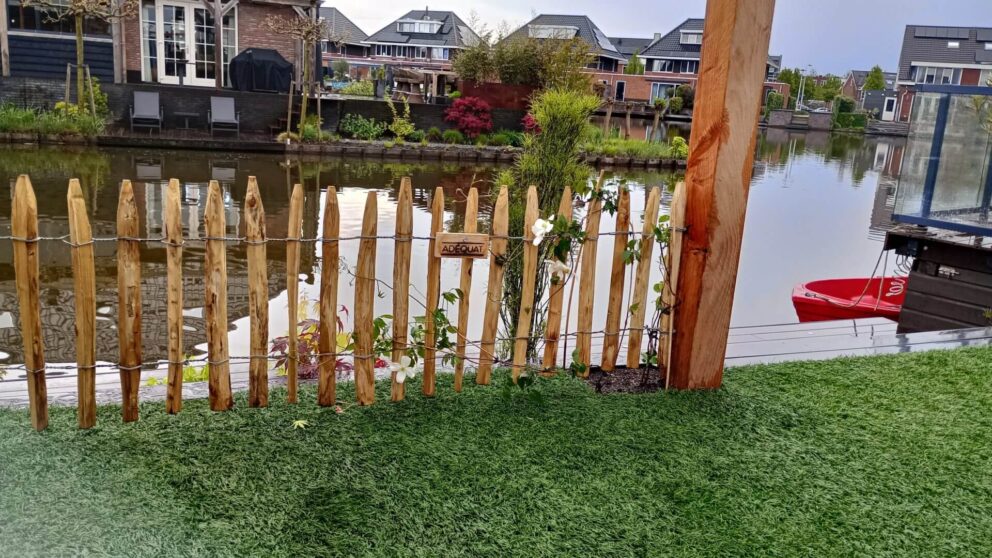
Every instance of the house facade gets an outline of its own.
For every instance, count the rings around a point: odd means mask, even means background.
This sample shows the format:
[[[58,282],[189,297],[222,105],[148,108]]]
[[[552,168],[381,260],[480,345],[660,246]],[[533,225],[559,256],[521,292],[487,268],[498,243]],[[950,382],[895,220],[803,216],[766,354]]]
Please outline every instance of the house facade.
[[[450,11],[424,10],[415,10],[409,12],[366,38],[362,43],[369,48],[365,59],[379,65],[387,65],[419,69],[450,71],[452,65],[452,61],[460,50],[477,44],[479,37],[458,15]]]
[[[898,100],[898,95],[896,89],[897,74],[893,72],[883,72],[885,87],[881,90],[865,90],[864,86],[870,71],[866,70],[850,70],[845,78],[841,90],[841,95],[854,99],[858,108],[874,114],[882,121],[891,121],[895,119]]]
[[[905,30],[896,82],[897,90],[896,119],[903,122],[910,122],[915,91],[918,84],[930,84],[959,87],[986,85],[992,78],[992,28],[964,27],[945,27],[909,25]]]
[[[645,69],[644,75],[639,76],[619,74],[615,72],[598,72],[595,79],[606,86],[612,98],[618,101],[632,100],[651,102],[655,99],[664,97],[680,85],[695,85],[698,77],[705,19],[689,18],[668,33],[656,33],[652,39],[619,39],[636,48]],[[782,57],[769,55],[766,69],[764,94],[774,91],[789,95],[789,85],[776,80],[782,68]]]
[[[228,61],[247,48],[274,49],[296,66],[300,56],[300,42],[288,36],[274,33],[266,27],[266,21],[275,17],[293,18],[310,12],[310,3],[306,0],[233,0],[208,2],[187,0],[141,0],[136,16],[111,23],[95,20],[86,22],[83,29],[85,57],[93,75],[109,82],[150,83],[216,87],[219,77],[226,87]],[[20,0],[8,0],[2,4],[4,17],[0,26],[0,47],[2,51],[3,75],[48,78],[64,78],[67,64],[75,62],[75,29],[72,21],[53,22],[44,12]],[[220,11],[220,22],[214,15]]]
[[[531,39],[540,40],[570,40],[578,37],[591,47],[589,69],[611,73],[622,72],[628,59],[588,16],[572,15],[540,14],[536,17],[507,36],[504,41]],[[627,41],[640,41],[634,38]]]

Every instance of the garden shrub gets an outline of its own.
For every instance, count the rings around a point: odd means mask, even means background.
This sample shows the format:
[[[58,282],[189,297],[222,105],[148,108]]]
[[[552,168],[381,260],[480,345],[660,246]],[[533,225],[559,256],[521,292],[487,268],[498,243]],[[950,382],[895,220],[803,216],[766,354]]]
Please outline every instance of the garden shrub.
[[[344,95],[363,96],[371,97],[374,96],[374,86],[373,81],[365,80],[351,82],[342,87],[339,92]]]
[[[676,91],[676,97],[682,99],[684,108],[689,109],[693,108],[695,92],[693,86],[686,84],[677,86]]]
[[[458,99],[461,98],[462,94],[461,92],[456,90],[456,91],[451,92],[448,96],[449,99],[453,101]]]
[[[415,126],[410,120],[411,109],[406,96],[403,96],[403,112],[402,116],[399,115],[394,103],[390,97],[386,97],[386,102],[390,110],[393,119],[388,128],[397,138],[404,139],[415,131]]]
[[[867,125],[867,115],[863,113],[837,113],[834,118],[836,128],[851,129],[865,128]]]
[[[420,130],[415,130],[406,136],[406,140],[415,143],[420,143],[425,141],[426,137],[424,132]]]
[[[105,121],[102,117],[93,115],[75,105],[60,103],[54,111],[37,111],[33,109],[24,109],[8,104],[0,105],[0,132],[13,133],[36,133],[48,135],[80,135],[91,137],[101,134],[105,128]]]
[[[379,139],[385,132],[387,127],[385,123],[378,122],[374,119],[362,117],[361,115],[349,113],[342,120],[339,125],[339,131],[346,136],[369,141]]]
[[[771,111],[775,110],[782,109],[784,105],[784,96],[778,92],[772,91],[766,96],[765,113],[766,117]]]
[[[677,159],[684,160],[688,158],[689,147],[687,142],[684,138],[676,136],[671,141],[671,156]]]
[[[839,96],[834,99],[834,112],[840,114],[849,113],[853,113],[856,108],[855,100],[849,97],[843,96]]]
[[[350,66],[346,59],[337,59],[332,62],[331,67],[334,78],[340,81],[345,79],[349,76]]]
[[[673,114],[679,114],[683,110],[684,102],[683,98],[676,96],[669,99],[669,111]]]
[[[460,131],[456,130],[445,130],[442,135],[442,142],[449,144],[461,144],[465,143],[465,136]]]
[[[439,128],[435,127],[431,127],[426,134],[426,140],[433,142],[438,142],[442,141],[442,133]]]
[[[474,139],[482,133],[489,132],[493,127],[491,107],[488,103],[478,97],[464,97],[456,100],[451,107],[445,111],[445,120],[454,124],[456,128],[466,136]]]

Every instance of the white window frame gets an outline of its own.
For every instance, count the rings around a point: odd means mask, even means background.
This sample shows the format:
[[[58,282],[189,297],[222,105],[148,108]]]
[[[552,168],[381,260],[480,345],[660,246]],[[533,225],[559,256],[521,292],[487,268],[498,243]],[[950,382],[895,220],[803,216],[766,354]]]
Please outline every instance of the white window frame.
[[[626,97],[626,80],[617,80],[614,86],[614,100],[619,101],[625,101]],[[619,88],[620,84],[624,84],[623,91],[623,97],[618,97]]]
[[[947,46],[947,48],[952,49],[959,49],[960,47],[960,42],[958,41],[948,41]]]
[[[703,36],[703,33],[700,31],[680,31],[680,44],[687,45],[701,45]]]

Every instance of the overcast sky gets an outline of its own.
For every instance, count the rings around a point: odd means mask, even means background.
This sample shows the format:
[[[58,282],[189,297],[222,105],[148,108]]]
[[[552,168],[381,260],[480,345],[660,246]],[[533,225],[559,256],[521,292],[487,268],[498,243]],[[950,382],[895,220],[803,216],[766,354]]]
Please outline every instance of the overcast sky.
[[[787,67],[804,67],[809,64],[822,73],[844,74],[851,69],[868,69],[876,63],[888,71],[895,71],[905,24],[977,26],[992,27],[992,2],[985,0],[777,0],[770,50],[772,54],[783,54]],[[454,11],[466,20],[474,9],[480,20],[493,28],[502,20],[514,27],[524,24],[536,13],[572,14],[587,15],[609,36],[651,36],[656,32],[668,32],[688,17],[704,17],[706,0],[448,0],[444,1],[410,0],[325,0],[324,6],[336,6],[367,33],[373,33],[409,10],[425,8]]]

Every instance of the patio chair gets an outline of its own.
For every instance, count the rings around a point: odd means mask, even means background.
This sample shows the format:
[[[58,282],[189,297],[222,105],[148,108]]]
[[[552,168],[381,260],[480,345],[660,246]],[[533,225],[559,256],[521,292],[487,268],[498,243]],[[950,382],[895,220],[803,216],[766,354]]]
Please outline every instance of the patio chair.
[[[132,134],[136,128],[142,128],[157,129],[161,134],[163,119],[163,109],[159,101],[159,92],[135,91],[133,95],[133,103],[130,110],[130,126]]]
[[[215,130],[224,131],[232,131],[236,133],[237,137],[240,137],[240,113],[235,111],[235,99],[226,97],[210,97],[211,108],[208,112],[208,120],[212,137],[214,134]]]

